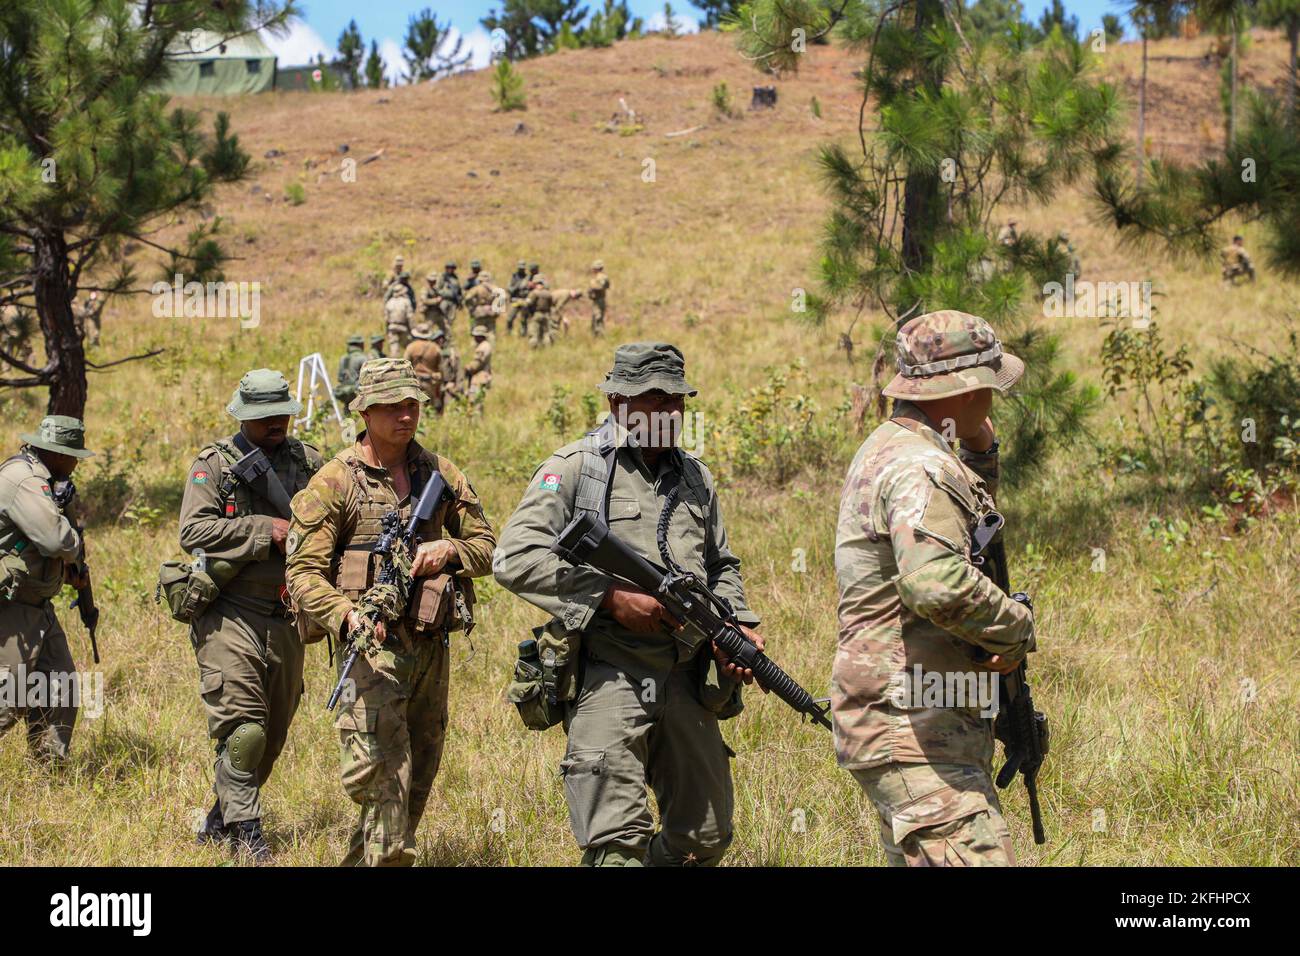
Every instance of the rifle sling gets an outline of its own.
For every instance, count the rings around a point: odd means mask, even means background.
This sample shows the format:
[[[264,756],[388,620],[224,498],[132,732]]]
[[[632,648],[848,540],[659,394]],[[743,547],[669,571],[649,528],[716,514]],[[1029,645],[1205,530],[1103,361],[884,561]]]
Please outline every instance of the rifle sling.
[[[273,507],[284,520],[291,519],[290,497],[268,460],[266,470],[254,481],[244,481],[247,487]],[[231,441],[243,454],[245,458],[255,453],[265,456],[264,452],[254,446],[243,436],[242,432],[236,432]]]

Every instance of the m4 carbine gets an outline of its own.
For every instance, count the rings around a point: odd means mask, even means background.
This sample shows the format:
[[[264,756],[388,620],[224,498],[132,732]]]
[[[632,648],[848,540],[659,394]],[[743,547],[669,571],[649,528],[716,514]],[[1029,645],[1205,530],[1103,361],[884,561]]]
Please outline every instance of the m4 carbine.
[[[435,471],[425,487],[406,525],[402,526],[399,513],[391,510],[382,518],[381,533],[372,549],[373,553],[380,556],[380,567],[375,580],[375,586],[389,586],[396,590],[396,602],[368,600],[374,589],[362,597],[358,611],[362,623],[346,637],[350,648],[341,670],[339,680],[327,703],[327,710],[332,712],[337,705],[357,658],[380,622],[391,623],[400,619],[411,599],[414,580],[410,573],[410,566],[419,543],[417,532],[419,525],[432,517],[439,504],[450,492],[442,475]]]
[[[1040,845],[1046,842],[1038,795],[1036,777],[1049,749],[1049,731],[1046,715],[1035,709],[1027,676],[1026,664],[1023,660],[1011,674],[1000,676],[1000,700],[1005,702],[1005,711],[1001,703],[996,726],[998,739],[1004,742],[1006,760],[995,781],[999,789],[1005,789],[1014,779],[1017,771],[1023,776],[1029,801],[1035,843]],[[1005,548],[999,532],[1004,523],[1003,516],[994,510],[984,516],[973,535],[971,560],[1000,589],[1014,600],[1034,610],[1029,596],[1023,592],[1011,592]]]
[[[82,541],[82,552],[74,566],[77,577],[85,583],[77,588],[77,597],[72,601],[70,606],[77,609],[83,624],[87,630],[92,647],[93,663],[100,664],[100,656],[97,644],[97,628],[100,612],[95,603],[89,568],[84,558],[85,550],[84,529],[81,525],[74,523],[74,527]],[[60,510],[66,514],[68,508],[76,494],[75,483],[69,478],[57,483],[52,491],[53,499]]]
[[[628,582],[655,597],[675,619],[692,625],[726,653],[737,667],[752,670],[758,683],[815,723],[833,729],[828,717],[829,704],[817,701],[744,635],[730,605],[715,594],[693,574],[676,570],[667,571],[643,557],[613,535],[604,520],[591,512],[581,512],[561,531],[550,550],[575,566],[585,565]]]

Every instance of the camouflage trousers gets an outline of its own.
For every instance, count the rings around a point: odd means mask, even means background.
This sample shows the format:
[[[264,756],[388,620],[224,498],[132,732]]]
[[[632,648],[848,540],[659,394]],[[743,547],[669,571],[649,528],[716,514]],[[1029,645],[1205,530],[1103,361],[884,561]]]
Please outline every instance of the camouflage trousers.
[[[50,603],[46,601],[39,606],[7,601],[0,605],[0,735],[5,734],[21,717],[26,720],[28,746],[33,756],[48,760],[64,760],[68,755],[78,708],[55,692],[64,685],[62,675],[75,674],[75,666],[67,640]],[[27,693],[33,675],[43,675],[43,686],[49,690],[44,700],[45,706],[19,706],[28,700]],[[18,686],[21,678],[26,678],[25,686]]]
[[[606,313],[606,305],[604,299],[592,299],[591,328],[592,334],[595,336],[603,335],[605,325]]]
[[[374,659],[359,656],[350,674],[355,683],[355,700],[346,690],[335,725],[340,735],[342,780],[345,791],[361,808],[343,866],[411,866],[416,861],[416,835],[441,759],[448,721],[449,653],[440,636],[415,637],[409,651],[395,637],[386,642]]]
[[[989,768],[951,764],[889,764],[851,772],[878,812],[882,844],[890,866],[1011,866],[1016,863],[1009,832],[1002,813]]]
[[[213,791],[220,803],[225,825],[262,818],[261,789],[270,778],[287,739],[289,729],[303,694],[304,650],[292,620],[279,611],[273,602],[222,594],[192,625],[191,636],[199,671],[200,691],[206,715],[209,738],[217,741]],[[266,746],[257,767],[251,770],[233,766],[225,743],[239,726],[250,723],[262,726]]]
[[[721,859],[732,839],[733,792],[730,763],[733,754],[722,739],[717,717],[697,701],[698,667],[694,661],[675,667],[661,689],[636,681],[607,662],[587,658],[580,692],[564,719],[569,741],[561,768],[572,831],[588,865],[609,865],[611,857],[654,865],[714,865]],[[657,833],[647,791],[653,788],[662,825]]]
[[[410,329],[404,326],[389,326],[386,333],[385,348],[385,355],[389,358],[402,358],[406,348],[412,340]]]
[[[555,337],[555,324],[553,318],[550,314],[538,314],[530,315],[528,319],[528,335],[530,347],[535,348],[552,345]]]
[[[525,299],[513,299],[510,304],[506,325],[507,334],[513,332],[518,322],[518,334],[522,337],[527,335],[527,318],[525,310]]]

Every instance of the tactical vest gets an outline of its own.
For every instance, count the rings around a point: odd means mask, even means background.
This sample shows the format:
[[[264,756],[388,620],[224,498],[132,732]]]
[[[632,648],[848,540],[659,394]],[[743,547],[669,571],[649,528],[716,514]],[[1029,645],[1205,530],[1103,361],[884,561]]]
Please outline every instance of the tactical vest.
[[[581,459],[575,493],[575,511],[594,514],[603,520],[607,520],[608,500],[614,471],[617,448],[614,441],[614,421],[611,415],[600,426],[584,436],[580,450]],[[679,456],[682,463],[682,479],[700,504],[707,520],[711,504],[706,483],[698,461],[683,453]],[[645,556],[655,561],[655,556]]]
[[[532,314],[537,315],[548,315],[552,311],[554,298],[553,294],[547,289],[543,288],[539,288],[533,291],[537,294],[532,309]]]
[[[6,517],[0,517],[0,597],[25,604],[39,605],[56,596],[63,587],[64,565],[62,559],[46,557],[26,539],[21,530]],[[35,464],[35,460],[24,452],[0,462],[1,471],[20,461]]]
[[[356,524],[346,543],[337,547],[333,583],[338,590],[355,603],[374,584],[380,568],[380,558],[372,551],[382,532],[383,518],[393,507],[383,494],[383,482],[369,473],[359,458],[347,460],[356,510]],[[419,579],[405,614],[406,624],[416,633],[442,632],[461,629],[472,616],[470,611],[475,601],[473,583],[469,578],[455,579],[448,572]],[[429,458],[419,458],[408,501],[398,510],[404,525],[420,494],[437,467]],[[421,542],[440,540],[443,536],[444,521],[452,502],[443,501],[429,521],[417,529]]]

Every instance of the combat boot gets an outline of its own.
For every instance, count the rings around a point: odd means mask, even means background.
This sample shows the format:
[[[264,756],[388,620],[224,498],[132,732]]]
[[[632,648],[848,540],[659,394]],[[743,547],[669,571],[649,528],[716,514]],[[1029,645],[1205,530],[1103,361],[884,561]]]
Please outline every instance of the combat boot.
[[[219,798],[217,797],[202,826],[196,834],[196,842],[200,845],[205,845],[211,843],[222,843],[230,839],[231,834],[224,824]]]
[[[233,847],[237,854],[241,851],[248,853],[256,863],[268,862],[272,857],[271,849],[262,832],[260,820],[255,820],[239,821],[231,827],[231,831]]]

